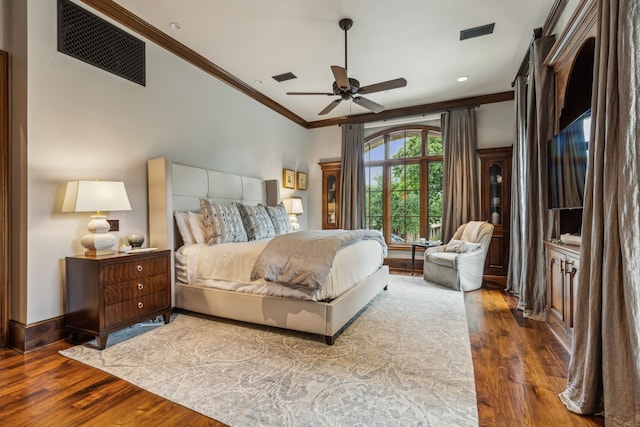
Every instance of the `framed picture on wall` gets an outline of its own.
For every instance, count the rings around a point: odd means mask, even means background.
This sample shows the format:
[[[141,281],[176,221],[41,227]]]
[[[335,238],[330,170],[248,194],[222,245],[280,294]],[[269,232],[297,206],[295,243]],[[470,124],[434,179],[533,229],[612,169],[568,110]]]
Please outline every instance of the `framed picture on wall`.
[[[285,168],[283,168],[283,187],[286,188],[295,189],[296,179],[296,172],[293,170]]]
[[[307,190],[307,173],[301,172],[297,172],[297,189],[300,190]]]

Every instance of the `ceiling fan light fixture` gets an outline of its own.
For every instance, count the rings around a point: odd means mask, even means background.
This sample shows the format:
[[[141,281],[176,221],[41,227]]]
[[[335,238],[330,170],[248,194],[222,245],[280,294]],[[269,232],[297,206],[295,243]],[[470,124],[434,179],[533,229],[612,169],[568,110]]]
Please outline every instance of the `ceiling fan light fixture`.
[[[349,77],[347,73],[347,31],[353,26],[353,21],[347,17],[339,21],[338,25],[344,31],[345,39],[345,67],[333,65],[331,69],[335,79],[330,93],[320,92],[287,92],[288,95],[322,95],[337,96],[341,97],[333,101],[318,114],[323,115],[330,113],[340,102],[350,100],[359,105],[375,113],[383,111],[385,107],[370,100],[359,96],[361,94],[369,94],[403,87],[407,85],[407,81],[403,78],[398,78],[361,87],[359,81],[354,78]]]

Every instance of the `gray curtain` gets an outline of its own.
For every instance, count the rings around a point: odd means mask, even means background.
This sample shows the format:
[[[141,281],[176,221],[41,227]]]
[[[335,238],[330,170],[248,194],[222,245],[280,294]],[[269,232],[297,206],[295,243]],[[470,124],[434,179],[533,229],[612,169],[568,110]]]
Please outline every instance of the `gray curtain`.
[[[525,76],[517,76],[515,83],[515,99],[516,119],[515,140],[512,155],[511,209],[510,240],[508,272],[506,290],[520,296],[522,284],[522,259],[524,251],[525,235],[524,225],[525,209],[525,184],[523,172],[524,168],[524,154],[526,146],[527,100],[526,92],[527,88]]]
[[[365,194],[364,151],[364,124],[346,124],[342,126],[342,146],[341,179],[340,218],[340,227],[343,229],[360,229],[366,227]]]
[[[442,238],[444,242],[449,241],[459,226],[472,220],[477,220],[479,216],[479,199],[477,167],[477,132],[474,108],[449,111],[443,114],[441,120],[443,143],[443,205]]]
[[[546,322],[546,284],[544,246],[543,242],[550,239],[553,219],[551,211],[547,207],[547,145],[553,134],[554,112],[554,71],[543,63],[554,42],[554,37],[541,37],[533,41],[530,51],[530,58],[527,101],[527,123],[526,142],[519,155],[523,157],[521,176],[522,184],[521,197],[525,198],[523,210],[520,214],[520,220],[524,222],[520,257],[522,261],[520,283],[513,286],[521,291],[518,308],[523,310],[524,317]]]
[[[567,388],[560,396],[567,408],[578,413],[588,414],[604,411],[606,426],[640,426],[640,130],[640,3],[636,0],[600,0],[592,110],[592,123],[582,231],[581,262],[578,282],[572,351]]]

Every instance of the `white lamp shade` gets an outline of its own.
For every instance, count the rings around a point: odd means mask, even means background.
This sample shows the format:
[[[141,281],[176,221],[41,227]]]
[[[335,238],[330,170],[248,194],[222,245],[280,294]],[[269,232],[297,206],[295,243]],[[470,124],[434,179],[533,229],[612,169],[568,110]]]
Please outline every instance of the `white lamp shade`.
[[[85,212],[118,211],[131,210],[131,206],[123,182],[111,181],[72,181],[67,183],[62,212]]]
[[[299,215],[304,213],[302,203],[302,199],[297,197],[293,197],[291,198],[282,200],[287,212],[291,215]]]

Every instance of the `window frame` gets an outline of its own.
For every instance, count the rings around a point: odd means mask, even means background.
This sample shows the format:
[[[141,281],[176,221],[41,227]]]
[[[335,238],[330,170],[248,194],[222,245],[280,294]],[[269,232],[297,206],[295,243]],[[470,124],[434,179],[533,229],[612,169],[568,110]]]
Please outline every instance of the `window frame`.
[[[406,125],[385,129],[368,136],[364,139],[364,145],[382,137],[384,141],[385,159],[369,162],[365,161],[365,167],[382,167],[383,181],[383,208],[382,213],[383,235],[390,250],[405,250],[410,249],[413,242],[391,242],[391,171],[393,166],[416,164],[420,165],[420,236],[427,236],[429,215],[428,208],[428,193],[429,189],[428,174],[429,163],[436,162],[443,162],[443,154],[431,155],[425,152],[428,148],[428,139],[429,133],[436,133],[442,138],[441,128],[433,126],[417,125]],[[390,135],[399,132],[411,132],[421,131],[423,141],[421,156],[396,159],[390,158]]]

